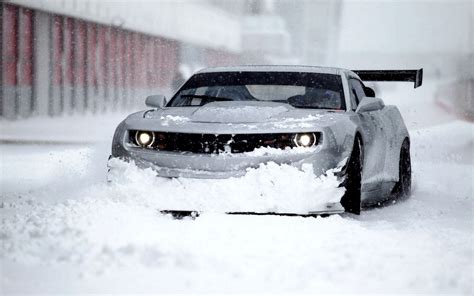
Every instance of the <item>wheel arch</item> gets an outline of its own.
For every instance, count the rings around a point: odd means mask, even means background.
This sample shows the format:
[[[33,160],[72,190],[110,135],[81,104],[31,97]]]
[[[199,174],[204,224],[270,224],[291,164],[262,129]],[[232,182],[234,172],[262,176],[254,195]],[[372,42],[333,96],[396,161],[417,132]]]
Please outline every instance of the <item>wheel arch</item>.
[[[410,155],[411,144],[409,136],[405,136],[400,143],[398,151],[396,155],[397,155],[397,162],[395,163],[399,164],[400,160],[401,153],[403,148],[406,142],[408,145],[408,152]],[[397,171],[397,175],[399,172],[399,166],[396,166]]]
[[[364,139],[362,133],[358,130],[357,129],[354,135],[353,146],[354,146],[357,139],[361,140],[360,141],[361,148],[362,152],[362,166],[364,167],[365,156],[366,154],[364,143]]]

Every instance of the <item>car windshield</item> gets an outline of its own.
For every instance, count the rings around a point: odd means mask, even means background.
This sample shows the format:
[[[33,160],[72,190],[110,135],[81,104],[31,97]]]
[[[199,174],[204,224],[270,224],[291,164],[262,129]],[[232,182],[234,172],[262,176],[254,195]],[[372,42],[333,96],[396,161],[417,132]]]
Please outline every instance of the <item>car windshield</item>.
[[[344,110],[345,106],[342,82],[340,75],[333,74],[290,72],[219,72],[215,73],[202,73],[192,76],[181,88],[171,100],[167,107],[202,106],[211,102],[220,101],[257,101],[286,103],[298,108],[330,109],[335,110]]]

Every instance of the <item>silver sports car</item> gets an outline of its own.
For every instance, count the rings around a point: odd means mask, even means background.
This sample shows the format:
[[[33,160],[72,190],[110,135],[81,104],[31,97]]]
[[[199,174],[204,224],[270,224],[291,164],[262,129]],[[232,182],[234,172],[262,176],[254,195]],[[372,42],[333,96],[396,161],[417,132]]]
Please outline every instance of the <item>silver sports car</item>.
[[[170,100],[161,95],[150,96],[145,100],[150,109],[132,114],[119,124],[113,138],[111,159],[117,158],[127,161],[133,160],[136,165],[142,168],[151,168],[161,177],[224,178],[245,175],[247,170],[268,162],[291,165],[300,168],[303,164],[310,163],[316,175],[320,175],[331,169],[337,168],[340,185],[346,189],[338,207],[329,206],[311,213],[331,213],[344,211],[359,214],[361,209],[390,199],[408,196],[411,186],[410,137],[397,107],[387,105],[362,81],[412,81],[417,88],[422,82],[422,70],[367,70],[353,71],[345,69],[307,66],[241,66],[235,67],[211,68],[199,71],[187,80]],[[109,161],[109,170],[114,170],[113,161]]]

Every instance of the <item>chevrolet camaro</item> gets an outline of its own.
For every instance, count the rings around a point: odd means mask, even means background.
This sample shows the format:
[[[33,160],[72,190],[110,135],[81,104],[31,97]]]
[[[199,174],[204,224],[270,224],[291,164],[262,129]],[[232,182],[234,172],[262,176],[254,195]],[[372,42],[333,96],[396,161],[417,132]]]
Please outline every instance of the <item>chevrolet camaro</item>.
[[[147,96],[146,103],[149,109],[132,114],[119,124],[114,135],[108,170],[114,170],[113,159],[132,161],[140,168],[152,168],[160,177],[217,178],[237,177],[246,174],[247,170],[269,162],[292,165],[299,168],[306,163],[312,164],[315,175],[321,175],[331,169],[339,168],[340,186],[346,188],[338,207],[330,206],[303,214],[346,212],[359,214],[362,208],[383,202],[389,199],[409,196],[411,185],[410,137],[399,110],[395,106],[385,105],[382,99],[377,98],[373,89],[365,85],[364,81],[412,81],[418,88],[422,82],[422,70],[351,70],[335,68],[306,66],[237,66],[204,69],[191,76],[169,100],[162,95]],[[263,149],[281,153],[254,153]]]

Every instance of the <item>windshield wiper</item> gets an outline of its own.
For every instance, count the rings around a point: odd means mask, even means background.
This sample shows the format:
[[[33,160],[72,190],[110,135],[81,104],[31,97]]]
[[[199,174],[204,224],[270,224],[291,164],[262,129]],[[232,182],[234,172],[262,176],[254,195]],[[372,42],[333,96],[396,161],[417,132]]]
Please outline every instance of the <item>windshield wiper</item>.
[[[294,104],[296,105],[289,104],[292,106],[296,108],[307,109],[315,109],[332,110],[336,110],[332,108],[328,108],[316,106],[312,106],[298,105]]]
[[[189,97],[195,98],[199,98],[211,100],[222,101],[234,101],[234,100],[230,98],[220,97],[205,95],[186,94],[185,94],[179,96],[186,98],[191,98]]]

